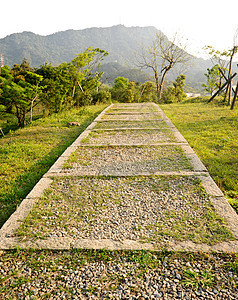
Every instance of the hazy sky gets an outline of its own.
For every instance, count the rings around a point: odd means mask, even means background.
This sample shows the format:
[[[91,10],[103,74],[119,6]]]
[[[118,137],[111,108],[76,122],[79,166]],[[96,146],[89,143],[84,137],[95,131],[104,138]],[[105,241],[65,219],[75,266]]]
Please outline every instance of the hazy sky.
[[[0,38],[13,33],[25,31],[30,31],[42,35],[47,35],[59,31],[70,29],[82,29],[92,27],[107,27],[120,24],[127,26],[153,26],[163,31],[169,38],[177,31],[192,53],[198,55],[204,55],[202,48],[206,45],[211,45],[220,50],[228,49],[232,47],[235,34],[238,27],[238,0],[228,0],[224,1],[214,0],[146,0],[142,1],[138,0],[63,0],[41,0],[37,1],[31,0],[6,0],[0,2]]]

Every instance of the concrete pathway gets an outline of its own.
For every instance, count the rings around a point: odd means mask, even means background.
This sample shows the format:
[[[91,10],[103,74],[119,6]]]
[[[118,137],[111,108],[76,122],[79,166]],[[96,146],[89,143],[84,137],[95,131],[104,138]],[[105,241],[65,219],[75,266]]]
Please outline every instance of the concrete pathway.
[[[0,230],[0,249],[8,249],[14,247],[48,249],[91,248],[98,249],[140,249],[185,251],[215,251],[238,252],[238,217],[210,176],[207,170],[184,138],[156,104],[152,103],[142,104],[114,104],[105,109],[62,155],[43,177]]]

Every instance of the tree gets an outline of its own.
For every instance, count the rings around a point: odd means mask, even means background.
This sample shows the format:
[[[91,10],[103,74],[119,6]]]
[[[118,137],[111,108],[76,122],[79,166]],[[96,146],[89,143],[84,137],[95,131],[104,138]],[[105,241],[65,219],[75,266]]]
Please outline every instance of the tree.
[[[237,42],[235,42],[235,46],[233,48],[226,51],[220,51],[216,50],[211,46],[207,46],[206,45],[205,50],[207,50],[211,60],[214,65],[214,66],[218,65],[220,69],[220,84],[218,88],[219,89],[222,85],[222,79],[226,80],[231,78],[232,74],[232,63],[234,56],[238,50],[238,48],[236,45]],[[228,85],[227,83],[227,86],[224,97],[224,102],[227,97],[228,94],[228,105],[231,105],[231,101],[232,79]]]
[[[70,67],[71,74],[73,83],[72,96],[75,100],[76,106],[82,105],[86,105],[90,97],[90,91],[93,91],[94,89],[98,89],[99,85],[99,80],[102,76],[104,72],[98,72],[101,65],[101,61],[109,54],[104,50],[97,48],[94,49],[90,47],[86,49],[83,53],[77,55],[72,61]]]
[[[122,102],[124,102],[125,101],[123,95],[127,89],[129,84],[129,79],[120,76],[114,79],[114,84],[111,90],[112,98],[117,101]]]
[[[72,77],[70,74],[70,64],[66,63],[63,63],[58,66],[53,66],[47,63],[41,66],[40,68],[36,70],[37,74],[42,75],[43,79],[41,83],[42,90],[43,92],[41,96],[42,102],[46,108],[50,113],[54,112],[56,113],[60,111],[64,108],[68,106],[73,105],[73,101],[71,95],[73,86]]]
[[[185,49],[178,40],[177,35],[174,35],[172,41],[169,41],[165,35],[161,33],[158,33],[155,39],[151,45],[145,49],[143,47],[141,53],[137,59],[137,66],[143,69],[151,69],[154,74],[157,94],[160,101],[163,87],[167,73],[177,65],[180,64],[184,64],[190,60],[193,57],[187,53]]]
[[[164,103],[181,102],[186,99],[186,94],[184,93],[184,89],[186,77],[185,75],[181,74],[181,75],[177,77],[172,86],[170,86],[165,90],[163,91],[162,96],[162,100]]]
[[[49,111],[50,112],[57,112],[69,106],[80,106],[90,104],[95,96],[95,90],[97,92],[100,84],[99,80],[104,72],[99,72],[100,63],[108,53],[105,51],[98,48],[94,49],[88,47],[83,53],[79,54],[69,63],[63,63],[55,67],[50,64],[46,64],[40,67],[36,72],[43,76],[44,80],[42,82],[43,93],[42,98],[44,104]]]
[[[133,102],[134,100],[135,89],[135,85],[134,81],[132,81],[130,82],[128,78],[121,77],[117,77],[114,81],[114,85],[111,91],[113,99],[122,102]]]
[[[156,87],[154,83],[155,82],[147,81],[141,85],[140,88],[140,94],[139,101],[142,102],[147,102],[154,101],[155,99],[156,91]]]
[[[173,82],[174,92],[175,98],[177,102],[181,102],[186,99],[186,95],[184,91],[186,76],[182,74],[176,78],[175,82]]]
[[[220,66],[217,64],[210,69],[208,67],[207,72],[205,75],[207,78],[207,83],[202,85],[207,92],[212,96],[215,91],[219,88],[221,87],[222,80],[221,76],[221,72],[219,70]]]
[[[4,105],[6,109],[6,112],[14,114],[17,118],[19,127],[24,127],[26,122],[26,115],[29,111],[31,114],[31,119],[32,121],[33,107],[37,106],[37,101],[39,94],[39,84],[42,79],[42,77],[34,73],[30,66],[30,63],[23,59],[21,65],[15,64],[11,70],[8,68],[2,69],[0,80],[1,84],[1,91],[0,100]]]

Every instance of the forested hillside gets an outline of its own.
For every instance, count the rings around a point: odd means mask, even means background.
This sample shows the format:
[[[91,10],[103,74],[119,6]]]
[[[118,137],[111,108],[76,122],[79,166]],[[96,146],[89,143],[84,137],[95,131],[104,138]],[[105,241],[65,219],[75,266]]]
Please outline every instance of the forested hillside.
[[[106,28],[92,28],[81,30],[70,30],[59,32],[46,36],[41,36],[30,32],[16,33],[8,36],[0,40],[0,52],[4,57],[4,63],[10,67],[15,63],[20,64],[24,57],[30,62],[32,67],[38,67],[46,62],[54,65],[58,65],[63,62],[68,62],[72,60],[76,54],[81,53],[89,47],[104,49],[109,52],[109,55],[102,63],[105,74],[104,79],[111,83],[118,76],[125,76],[132,80],[143,82],[148,78],[148,75],[136,70],[133,65],[133,61],[136,53],[140,52],[142,45],[147,46],[154,40],[155,36],[159,31],[154,27],[126,27],[122,25],[119,25]],[[204,74],[208,66],[210,68],[210,62],[202,59],[194,58],[193,62],[183,71],[187,76],[187,84],[194,87],[200,87],[205,80]],[[168,79],[174,79],[179,75],[175,70],[174,74],[171,73]]]
[[[54,64],[59,64],[65,61],[70,61],[74,58],[76,54],[83,52],[86,48],[90,47],[103,49],[109,52],[110,56],[106,62],[117,62],[121,64],[128,62],[133,58],[134,54],[141,46],[143,44],[147,45],[153,40],[158,30],[153,27],[127,27],[120,25],[107,28],[92,28],[81,30],[69,30],[46,36],[41,36],[31,32],[15,33],[0,40],[0,51],[4,56],[6,64],[11,66],[12,64],[21,62],[23,57],[25,57],[30,61],[32,66],[38,66],[46,62]]]

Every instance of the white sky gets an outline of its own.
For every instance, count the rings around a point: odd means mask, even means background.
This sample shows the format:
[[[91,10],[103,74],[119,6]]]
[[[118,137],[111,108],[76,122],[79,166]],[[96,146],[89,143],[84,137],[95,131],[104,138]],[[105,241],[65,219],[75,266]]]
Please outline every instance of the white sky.
[[[214,0],[201,0],[197,1],[191,0],[119,0],[115,1],[111,0],[32,0],[5,0],[0,2],[0,38],[13,33],[25,31],[31,31],[37,34],[46,35],[59,31],[70,29],[82,29],[92,27],[107,27],[120,24],[127,26],[154,26],[158,29],[162,30],[169,38],[176,32],[182,37],[191,53],[200,56],[204,56],[204,51],[200,50],[206,45],[211,45],[219,50],[225,50],[232,48],[236,30],[238,27],[238,0],[228,0],[224,1]]]

